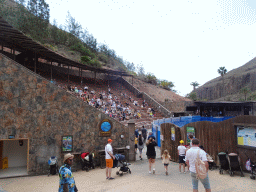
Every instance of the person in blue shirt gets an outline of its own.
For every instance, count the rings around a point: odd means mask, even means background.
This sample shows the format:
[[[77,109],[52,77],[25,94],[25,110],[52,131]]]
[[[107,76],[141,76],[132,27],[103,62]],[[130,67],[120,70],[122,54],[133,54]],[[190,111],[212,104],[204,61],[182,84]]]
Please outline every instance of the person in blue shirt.
[[[139,132],[137,128],[135,131],[135,137],[138,138],[139,134]]]
[[[73,161],[74,155],[73,155],[69,153],[64,156],[64,165],[60,167],[59,172],[59,179],[60,177],[59,184],[59,192],[76,192],[78,191],[76,187],[74,178],[71,170],[71,166],[73,163]]]
[[[152,132],[149,132],[148,141],[150,137],[151,138],[155,140],[155,135],[154,137]]]

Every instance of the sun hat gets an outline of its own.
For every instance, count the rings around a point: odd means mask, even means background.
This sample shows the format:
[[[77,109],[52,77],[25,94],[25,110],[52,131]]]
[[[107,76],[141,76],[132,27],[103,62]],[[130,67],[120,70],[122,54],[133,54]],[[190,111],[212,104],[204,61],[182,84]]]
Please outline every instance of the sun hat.
[[[112,142],[112,139],[108,139],[108,142]]]
[[[73,157],[75,156],[69,153],[67,154],[65,154],[64,157],[63,161],[64,163],[67,159],[71,158],[75,158]]]
[[[180,143],[184,143],[184,141],[182,140],[180,140]]]

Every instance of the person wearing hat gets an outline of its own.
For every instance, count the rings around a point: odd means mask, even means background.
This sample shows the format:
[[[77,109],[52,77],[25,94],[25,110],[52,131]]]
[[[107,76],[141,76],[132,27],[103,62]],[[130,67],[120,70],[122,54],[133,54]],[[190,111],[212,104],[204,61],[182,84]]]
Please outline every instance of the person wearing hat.
[[[185,170],[185,162],[184,160],[186,152],[186,147],[184,145],[184,141],[182,140],[180,140],[180,145],[178,147],[179,163],[179,173],[181,173],[181,164],[183,167],[183,172],[186,173]]]
[[[106,167],[106,179],[113,180],[111,179],[115,179],[111,177],[111,173],[113,165],[113,159],[115,159],[114,155],[113,154],[113,149],[111,143],[112,145],[112,139],[108,139],[108,143],[105,147],[105,151]]]
[[[59,172],[59,178],[60,176],[59,185],[59,192],[74,192],[78,191],[76,187],[74,178],[71,169],[71,165],[72,167],[74,155],[73,155],[69,153],[67,154],[65,154],[63,162],[64,162],[64,165],[60,167]]]

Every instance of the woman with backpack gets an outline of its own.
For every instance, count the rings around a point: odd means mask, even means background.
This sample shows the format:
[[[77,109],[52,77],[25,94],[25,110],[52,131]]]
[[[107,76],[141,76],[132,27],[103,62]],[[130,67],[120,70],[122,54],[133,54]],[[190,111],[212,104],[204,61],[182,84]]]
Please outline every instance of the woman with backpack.
[[[142,151],[144,147],[143,138],[141,134],[139,134],[138,143],[138,147],[140,155],[139,158],[140,156],[140,160],[142,160]]]
[[[146,154],[149,161],[149,174],[151,174],[151,167],[153,167],[153,174],[155,174],[155,159],[156,155],[155,146],[157,146],[157,144],[153,138],[151,137],[150,137],[146,144],[147,146],[147,150]]]

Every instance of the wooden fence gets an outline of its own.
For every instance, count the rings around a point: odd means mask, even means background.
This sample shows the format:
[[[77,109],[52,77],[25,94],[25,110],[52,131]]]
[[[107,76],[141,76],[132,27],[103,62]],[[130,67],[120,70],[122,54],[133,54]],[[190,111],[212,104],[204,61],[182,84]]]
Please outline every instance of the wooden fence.
[[[252,127],[256,129],[256,116],[239,116],[237,117],[220,122],[216,123],[207,121],[196,122],[190,123],[180,128],[170,123],[166,123],[161,125],[161,133],[163,136],[163,140],[161,143],[161,152],[166,149],[168,150],[172,157],[175,162],[178,162],[177,149],[180,139],[184,140],[185,144],[187,144],[187,130],[186,132],[187,127],[194,127],[195,131],[195,137],[200,140],[200,145],[204,146],[205,151],[213,157],[214,161],[218,163],[218,152],[224,152],[228,151],[228,153],[234,152],[239,154],[243,166],[245,169],[245,163],[247,159],[245,153],[247,153],[250,158],[254,161],[256,161],[256,156],[253,151],[256,151],[256,146],[255,148],[249,147],[242,147],[237,145],[236,126],[245,126]],[[171,128],[175,126],[175,142],[171,138]]]

